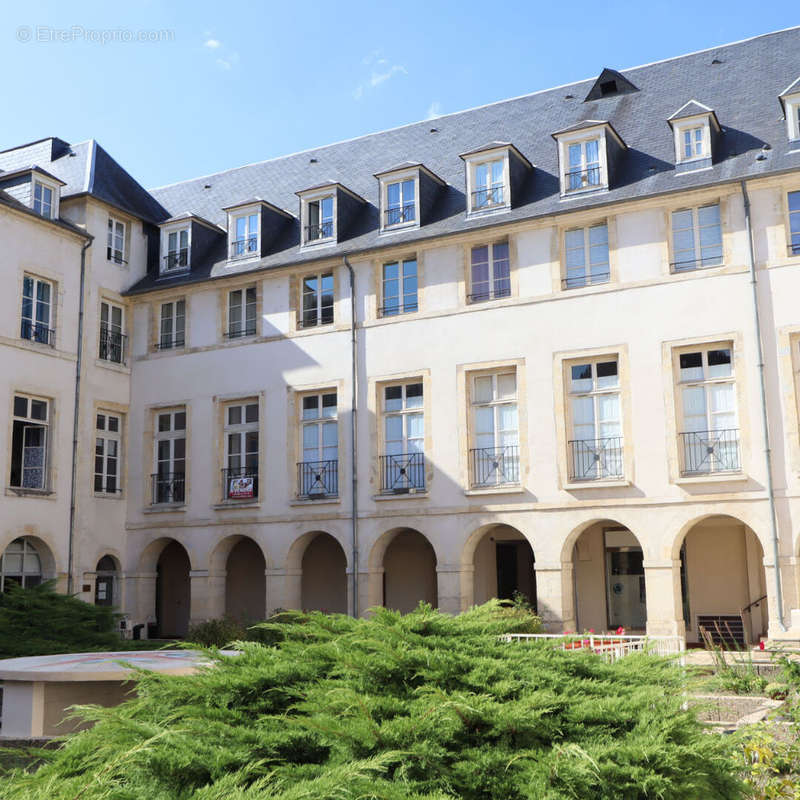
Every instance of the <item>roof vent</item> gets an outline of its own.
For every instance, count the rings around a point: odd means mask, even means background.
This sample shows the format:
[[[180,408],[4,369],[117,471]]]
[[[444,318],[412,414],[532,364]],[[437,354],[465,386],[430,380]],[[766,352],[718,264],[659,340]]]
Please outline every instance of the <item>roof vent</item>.
[[[576,97],[572,94],[567,94],[564,99],[570,100],[575,98]]]
[[[438,133],[439,131],[439,129],[434,127],[431,127],[429,132],[432,134],[434,133]]]
[[[584,102],[601,99],[601,98],[640,91],[630,80],[617,71],[609,68],[604,68],[601,73],[595,81],[585,99]]]
[[[209,189],[211,188],[211,184],[206,184],[202,187],[205,189]]]
[[[315,164],[313,163],[318,163],[318,159],[313,157],[309,159],[309,163]]]
[[[715,58],[711,61],[712,66],[713,65],[718,65],[722,63],[721,59]]]

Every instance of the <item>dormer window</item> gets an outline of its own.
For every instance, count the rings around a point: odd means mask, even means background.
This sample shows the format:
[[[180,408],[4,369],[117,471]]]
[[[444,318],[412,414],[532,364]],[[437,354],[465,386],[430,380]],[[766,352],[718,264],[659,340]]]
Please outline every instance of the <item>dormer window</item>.
[[[511,142],[493,141],[475,150],[459,155],[466,163],[467,215],[497,213],[511,209],[513,199],[519,198],[533,166]]]
[[[307,201],[306,213],[307,223],[305,229],[305,244],[333,239],[334,234],[334,195],[330,195]]]
[[[350,228],[362,210],[365,203],[364,199],[336,181],[331,181],[297,192],[300,200],[301,247],[311,247],[335,244],[341,242],[341,238]]]
[[[610,123],[604,120],[585,120],[570,127],[552,134],[558,146],[561,193],[564,197],[585,192],[607,190],[610,186],[611,180],[617,160],[626,149],[626,145]]]
[[[166,245],[162,271],[166,272],[171,271],[189,268],[190,227],[167,231],[166,234]]]
[[[432,210],[445,183],[422,164],[418,162],[405,161],[383,172],[375,174],[380,186],[380,232],[390,232],[420,227],[430,221]]]
[[[594,139],[568,145],[568,169],[565,175],[567,192],[601,187],[600,139]]]
[[[667,119],[673,131],[676,163],[680,171],[702,169],[711,166],[715,140],[721,129],[715,113],[712,109],[696,100],[690,100]],[[684,164],[690,165],[681,169]]]
[[[474,168],[474,181],[472,195],[472,210],[479,210],[504,204],[505,169],[503,160],[500,159],[477,164]]]
[[[35,212],[48,219],[53,219],[55,215],[55,196],[56,192],[55,188],[37,179],[38,180],[34,180],[33,203],[33,208]]]
[[[690,160],[696,158],[701,158],[705,156],[704,139],[704,129],[702,126],[683,130],[683,160]]]
[[[231,258],[238,258],[259,255],[259,215],[255,213],[235,215],[232,219],[232,234],[234,238],[231,242]]]
[[[385,213],[384,228],[393,227],[416,222],[416,181],[412,178],[401,180],[386,183]]]
[[[109,216],[107,230],[107,260],[112,261],[117,264],[125,264],[125,223],[113,217]]]

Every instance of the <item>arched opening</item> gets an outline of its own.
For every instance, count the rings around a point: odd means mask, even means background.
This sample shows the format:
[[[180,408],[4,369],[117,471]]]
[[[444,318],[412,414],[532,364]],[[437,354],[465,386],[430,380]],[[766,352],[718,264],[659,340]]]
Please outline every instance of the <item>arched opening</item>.
[[[577,631],[593,629],[598,632],[622,627],[628,632],[645,631],[647,620],[645,578],[642,548],[637,538],[629,529],[612,520],[602,520],[590,524],[576,539],[572,553]]]
[[[302,572],[301,585],[301,605],[304,610],[317,610],[333,613],[347,613],[347,595],[346,556],[339,542],[328,533],[318,532],[304,550],[301,565]]]
[[[765,568],[763,564],[763,548],[756,534],[743,522],[733,517],[717,515],[705,518],[694,524],[676,546],[680,546],[680,585],[687,642],[702,642],[701,628],[705,629],[715,642],[727,647],[752,645],[767,633],[768,616]]]
[[[96,569],[94,601],[96,605],[110,607],[118,604],[118,587],[119,574],[118,565],[115,559],[109,555],[105,555],[97,562]]]
[[[250,538],[242,537],[231,549],[226,560],[225,601],[226,616],[245,624],[251,624],[266,619],[266,562],[262,551],[258,544]]]
[[[156,596],[156,614],[158,637],[163,638],[183,638],[188,632],[190,616],[190,559],[185,549],[178,541],[170,540],[162,550],[157,561]]]
[[[509,525],[501,524],[490,527],[483,535],[475,547],[473,558],[474,571],[473,576],[473,602],[478,605],[492,598],[511,600],[520,595],[536,610],[537,606],[536,583],[534,568],[535,557],[531,545],[521,532]]]
[[[437,608],[438,600],[436,567],[437,561],[433,547],[424,535],[414,529],[400,529],[394,534],[385,551],[383,558],[383,606],[404,613],[412,612],[422,600]]]
[[[45,557],[43,545],[36,544],[31,537],[20,537],[10,542],[0,557],[0,593],[7,591],[7,587],[12,583],[28,588],[38,585],[44,580],[44,568],[42,562]]]

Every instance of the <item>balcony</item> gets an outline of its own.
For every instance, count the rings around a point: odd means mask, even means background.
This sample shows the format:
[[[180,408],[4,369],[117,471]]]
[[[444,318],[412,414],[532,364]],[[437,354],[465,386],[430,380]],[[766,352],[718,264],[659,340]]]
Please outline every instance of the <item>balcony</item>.
[[[599,481],[611,479],[618,479],[624,477],[623,446],[622,437],[606,437],[601,439],[589,440],[573,440],[568,442],[570,458],[569,471],[569,480],[574,482],[589,481]]]
[[[171,504],[183,503],[185,500],[185,473],[181,472],[179,473],[161,473],[151,475],[152,489],[152,505]]]
[[[172,337],[164,336],[153,346],[158,350],[165,350],[185,347],[185,341],[183,337]]]
[[[418,304],[416,300],[412,300],[408,298],[403,298],[402,306],[399,298],[393,298],[393,299],[377,309],[378,316],[382,318],[384,317],[395,316],[402,314],[418,312]]]
[[[333,234],[333,221],[331,220],[319,224],[307,225],[305,229],[305,242],[309,243],[320,240],[332,238]]]
[[[164,263],[163,272],[187,268],[188,266],[188,248],[184,248],[182,249],[168,252],[163,258]]]
[[[381,493],[388,494],[408,494],[425,491],[425,464],[424,453],[420,452],[386,455],[380,456],[380,485]]]
[[[101,325],[100,331],[99,348],[99,359],[122,365],[126,363],[127,351],[127,336],[115,331],[109,329]]]
[[[222,476],[222,495],[225,500],[252,500],[258,498],[258,467],[238,467],[236,468],[226,468],[221,470]]]
[[[565,191],[570,192],[602,187],[600,165],[580,169],[570,170],[565,173]]]
[[[487,209],[505,205],[504,198],[504,186],[498,186],[496,187],[484,188],[472,191],[471,196],[471,209],[475,211]]]
[[[498,282],[493,288],[488,288],[477,290],[467,296],[467,303],[472,304],[510,297],[511,295],[510,280],[505,278],[502,283]]]
[[[788,246],[788,255],[791,256],[800,255],[800,236],[793,236],[793,241]]]
[[[497,448],[475,448],[470,450],[471,484],[474,488],[480,488],[516,484],[520,482],[519,445],[508,445]]]
[[[226,337],[231,339],[240,338],[248,336],[255,336],[257,332],[257,329],[255,321],[246,323],[246,325],[236,324],[232,325],[225,333]]]
[[[739,429],[725,429],[713,431],[696,431],[679,433],[683,462],[682,476],[686,477],[729,472],[738,472],[742,469],[739,448]]]
[[[297,492],[300,499],[321,499],[333,497],[338,497],[338,458],[329,460],[303,462],[297,463],[298,487]]]
[[[595,272],[585,273],[581,275],[569,276],[562,279],[562,289],[569,289],[582,288],[587,286],[608,283],[610,278],[610,273],[606,271],[604,272]]]
[[[21,338],[54,347],[55,343],[55,329],[51,329],[44,324],[40,323],[36,323],[29,319],[23,319],[21,325]]]
[[[413,222],[416,220],[415,203],[411,203],[386,209],[385,214],[385,227],[389,227]]]
[[[248,256],[258,255],[258,236],[252,236],[232,241],[230,247],[230,255],[231,259],[240,258]]]
[[[686,259],[670,263],[671,272],[675,273],[692,271],[705,268],[717,266],[721,266],[723,263],[722,256],[712,256],[690,259]]]

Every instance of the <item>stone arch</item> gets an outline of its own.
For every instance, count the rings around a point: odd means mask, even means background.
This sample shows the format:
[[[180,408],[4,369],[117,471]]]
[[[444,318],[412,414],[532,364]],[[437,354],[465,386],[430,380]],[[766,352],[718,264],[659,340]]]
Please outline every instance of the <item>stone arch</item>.
[[[616,515],[614,518],[601,517],[588,518],[572,528],[572,529],[565,539],[561,549],[561,562],[565,564],[571,563],[572,559],[574,546],[586,530],[597,524],[606,523],[633,530],[633,525]]]
[[[161,536],[147,542],[141,551],[137,560],[137,571],[141,573],[154,573],[162,552],[170,543],[176,542],[182,546],[186,552],[190,562],[190,569],[196,569],[195,562],[191,548],[183,541],[177,538],[169,536]]]
[[[26,534],[21,536],[14,537],[5,543],[0,553],[0,591],[4,591],[6,581],[11,580],[24,586],[31,587],[54,577],[56,565],[53,552],[44,540],[34,535]]]
[[[56,578],[63,569],[52,541],[48,535],[40,532],[36,526],[26,526],[0,537],[0,556],[12,542],[23,538],[29,540],[37,550],[41,563],[43,581]]]
[[[262,547],[254,538],[240,534],[233,534],[223,538],[216,544],[209,557],[209,591],[224,595],[224,615],[244,624],[251,624],[266,619],[266,579],[267,559]],[[221,597],[211,598],[211,606],[218,608]]]
[[[155,588],[155,613],[157,634],[161,638],[182,638],[188,633],[191,605],[190,575],[192,567],[188,550],[177,539],[161,538],[149,544],[143,552],[140,560],[144,567],[152,566],[151,571],[156,573]]]
[[[726,517],[736,522],[749,528],[754,534],[759,541],[763,551],[766,552],[770,543],[762,538],[757,531],[761,527],[756,520],[752,519],[746,514],[734,515],[711,512],[693,517],[682,524],[671,543],[671,558],[676,559],[680,557],[680,552],[684,541],[689,532],[698,525],[710,519],[722,517]]]
[[[434,608],[438,606],[437,554],[430,540],[422,533],[414,528],[401,527],[388,530],[378,538],[371,549],[368,561],[370,574],[369,605],[382,605],[406,613],[414,609],[420,601],[429,602]]]

